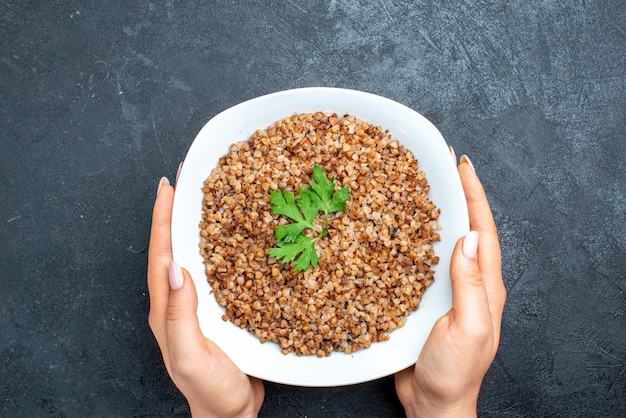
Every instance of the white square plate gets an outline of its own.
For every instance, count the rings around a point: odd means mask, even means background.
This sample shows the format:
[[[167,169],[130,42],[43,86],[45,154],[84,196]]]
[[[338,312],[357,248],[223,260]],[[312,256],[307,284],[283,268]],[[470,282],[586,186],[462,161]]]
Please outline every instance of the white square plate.
[[[188,151],[176,186],[172,224],[173,258],[191,273],[198,293],[199,303],[197,312],[203,333],[220,347],[244,373],[273,382],[303,386],[337,386],[359,383],[390,375],[415,363],[435,321],[451,308],[451,287],[449,273],[450,258],[456,241],[470,230],[466,201],[456,166],[453,162],[446,142],[436,127],[420,114],[397,102],[365,92],[332,88],[304,88],[275,93],[253,99],[230,108],[215,116],[202,128]],[[391,136],[413,152],[430,185],[429,197],[440,209],[441,241],[434,244],[435,253],[441,258],[435,269],[435,282],[425,292],[418,310],[410,314],[404,326],[391,332],[389,341],[373,343],[370,347],[351,354],[335,352],[329,357],[283,355],[278,345],[270,342],[262,344],[258,338],[230,322],[223,321],[224,308],[219,305],[212,294],[198,246],[203,196],[202,186],[221,156],[227,153],[232,143],[248,139],[255,130],[264,129],[275,121],[294,114],[318,111],[333,112],[339,115],[349,114],[390,131]]]

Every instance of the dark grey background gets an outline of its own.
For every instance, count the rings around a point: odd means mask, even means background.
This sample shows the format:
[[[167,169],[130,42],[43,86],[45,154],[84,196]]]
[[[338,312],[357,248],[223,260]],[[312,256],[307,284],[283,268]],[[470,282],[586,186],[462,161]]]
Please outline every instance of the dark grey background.
[[[410,106],[434,122],[459,154],[469,153],[487,189],[499,227],[508,295],[500,351],[485,380],[478,405],[481,416],[626,416],[625,354],[626,196],[624,161],[626,157],[626,1],[329,1],[97,1],[0,1],[0,416],[186,416],[187,404],[169,380],[147,323],[148,299],[145,277],[151,208],[160,176],[173,177],[196,133],[215,114],[246,99],[284,89],[307,86],[336,86],[373,92]],[[268,384],[263,417],[402,416],[391,377],[353,387],[310,389]]]

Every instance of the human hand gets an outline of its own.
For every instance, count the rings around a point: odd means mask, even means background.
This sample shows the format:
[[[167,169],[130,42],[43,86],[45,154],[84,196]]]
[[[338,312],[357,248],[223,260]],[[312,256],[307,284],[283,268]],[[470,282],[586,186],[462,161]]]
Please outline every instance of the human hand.
[[[248,376],[241,372],[220,348],[202,335],[196,313],[198,300],[195,287],[189,273],[172,260],[171,243],[171,220],[174,190],[167,179],[163,178],[160,182],[154,207],[148,258],[148,284],[150,299],[149,324],[160,348],[166,368],[172,380],[186,398],[193,416],[202,417],[241,417],[256,416],[261,407],[264,397],[264,387],[262,381]]]
[[[483,379],[494,358],[498,348],[502,314],[506,296],[501,270],[501,256],[496,227],[484,190],[468,157],[463,156],[458,168],[468,205],[471,232],[457,242],[452,255],[450,271],[452,286],[452,309],[436,322],[414,366],[397,373],[395,379],[397,393],[408,417],[427,416],[449,416],[460,417],[475,416],[479,391]]]

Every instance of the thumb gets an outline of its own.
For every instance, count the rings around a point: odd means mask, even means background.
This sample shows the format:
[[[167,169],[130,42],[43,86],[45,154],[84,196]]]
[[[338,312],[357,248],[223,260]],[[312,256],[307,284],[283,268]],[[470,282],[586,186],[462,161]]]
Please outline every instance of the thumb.
[[[198,318],[196,313],[198,302],[196,290],[192,279],[188,272],[182,268],[177,262],[171,261],[169,268],[170,294],[166,311],[166,328],[170,360],[179,364],[181,359],[197,359],[198,351],[206,348],[205,339],[200,329]]]
[[[470,231],[467,235],[458,241],[453,252],[451,262],[450,273],[452,284],[452,307],[454,312],[469,321],[476,322],[489,315],[488,301],[484,284],[477,261],[478,235],[477,231]]]

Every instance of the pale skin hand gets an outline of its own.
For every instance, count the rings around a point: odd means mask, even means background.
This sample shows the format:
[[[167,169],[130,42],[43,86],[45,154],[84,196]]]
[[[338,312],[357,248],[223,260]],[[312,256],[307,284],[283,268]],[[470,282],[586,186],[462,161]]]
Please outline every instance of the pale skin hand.
[[[468,204],[471,231],[476,231],[458,241],[453,253],[450,270],[452,282],[452,309],[436,322],[415,365],[396,374],[395,381],[398,396],[405,409],[407,417],[469,417],[476,416],[477,399],[482,381],[497,352],[500,336],[501,321],[506,295],[501,272],[501,255],[495,223],[483,188],[469,160],[464,155],[458,167]]]
[[[261,407],[264,397],[264,389],[262,381],[245,375],[237,367],[213,342],[205,338],[200,330],[196,310],[198,301],[195,287],[188,272],[172,263],[170,223],[171,219],[174,190],[164,178],[160,184],[153,212],[151,235],[148,257],[148,285],[150,296],[149,323],[159,345],[167,371],[175,384],[187,399],[193,417],[245,417],[256,416]]]

